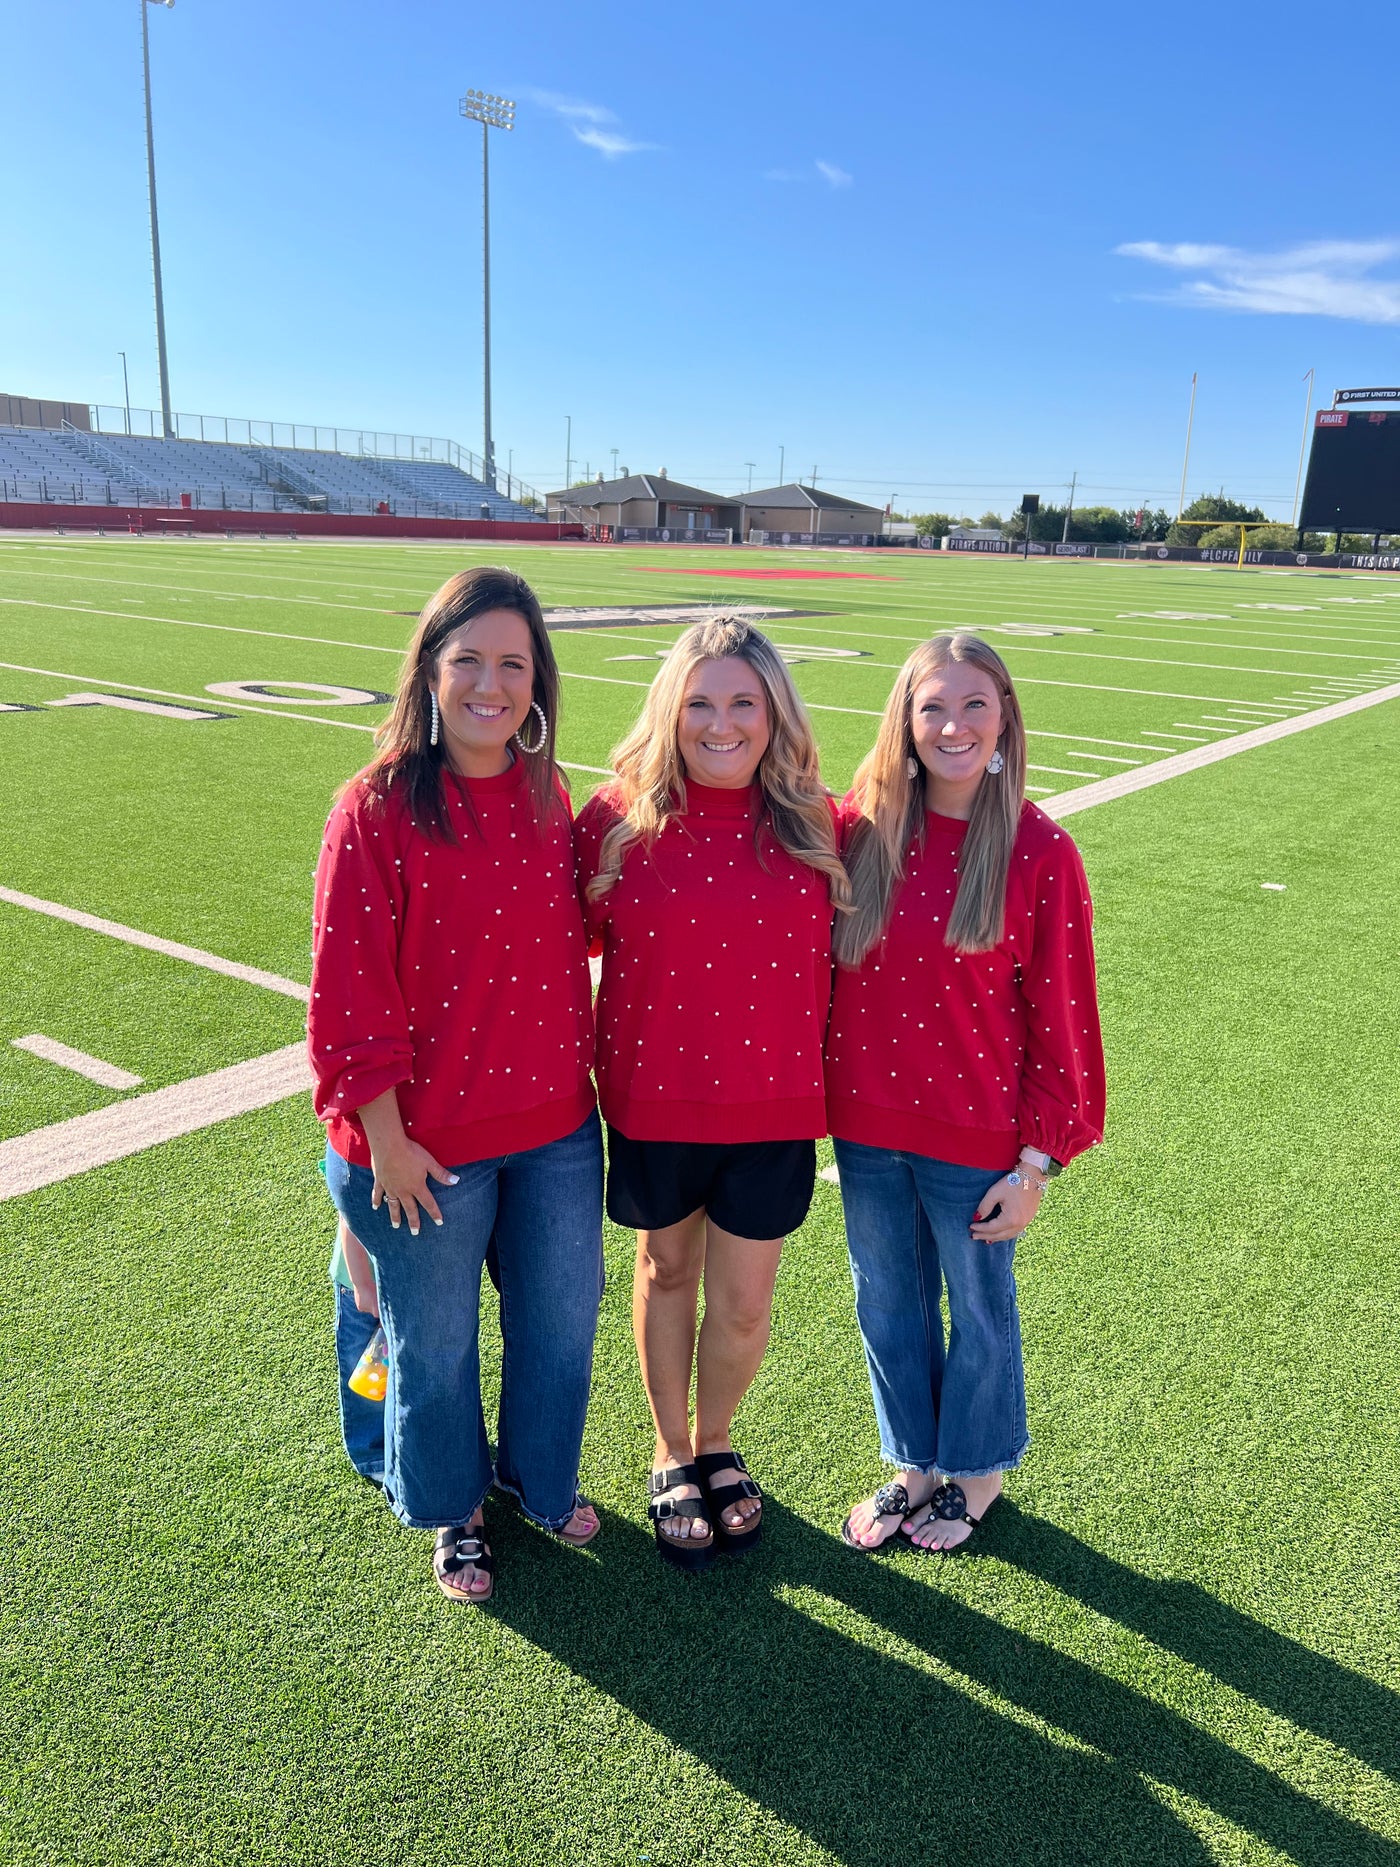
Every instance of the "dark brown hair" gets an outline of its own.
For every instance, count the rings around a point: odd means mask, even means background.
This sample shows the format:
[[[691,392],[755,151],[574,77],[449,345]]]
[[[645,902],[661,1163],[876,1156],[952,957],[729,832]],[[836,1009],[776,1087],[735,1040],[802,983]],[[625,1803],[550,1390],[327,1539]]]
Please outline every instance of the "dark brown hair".
[[[542,708],[547,723],[539,750],[523,754],[537,823],[544,823],[557,805],[557,787],[561,780],[554,761],[561,679],[538,598],[522,577],[501,567],[479,566],[453,576],[428,600],[406,652],[391,712],[376,732],[376,756],[350,785],[362,785],[382,801],[393,786],[413,821],[438,840],[454,842],[443,786],[453,775],[446,763],[446,744],[431,745],[429,690],[444,645],[454,632],[489,610],[508,610],[522,617],[530,631],[533,666],[532,700]],[[522,729],[532,738],[538,723],[533,714]]]

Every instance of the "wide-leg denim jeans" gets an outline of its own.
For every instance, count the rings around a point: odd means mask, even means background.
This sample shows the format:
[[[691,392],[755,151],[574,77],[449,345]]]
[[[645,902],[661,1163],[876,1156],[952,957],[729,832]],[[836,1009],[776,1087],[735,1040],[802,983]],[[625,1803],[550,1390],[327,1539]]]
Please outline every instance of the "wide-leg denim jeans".
[[[543,1147],[458,1166],[456,1186],[431,1186],[444,1219],[440,1229],[425,1214],[418,1238],[391,1225],[386,1207],[371,1209],[372,1172],[326,1152],[326,1178],[336,1206],[374,1260],[389,1363],[384,1486],[394,1513],[409,1527],[431,1528],[468,1522],[493,1483],[517,1497],[527,1515],[548,1529],[563,1527],[575,1510],[579,1458],[591,1377],[593,1343],[602,1288],[602,1142],[596,1111],[574,1133]],[[503,1358],[496,1461],[492,1466],[481,1397],[478,1328],[481,1272],[494,1233],[499,1263]]]
[[[988,1244],[972,1237],[969,1229],[982,1196],[1003,1175],[913,1154],[838,1140],[835,1144],[859,1327],[863,1338],[884,1460],[901,1469],[956,1478],[981,1477],[1018,1465],[1029,1443],[1018,1308],[1013,1267],[1015,1241]],[[940,1292],[946,1287],[950,1328],[945,1342]]]

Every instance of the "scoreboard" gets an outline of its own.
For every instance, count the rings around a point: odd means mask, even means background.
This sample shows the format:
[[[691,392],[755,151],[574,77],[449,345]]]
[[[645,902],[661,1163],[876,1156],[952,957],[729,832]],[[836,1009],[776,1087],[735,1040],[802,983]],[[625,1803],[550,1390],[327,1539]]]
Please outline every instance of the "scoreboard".
[[[1400,531],[1400,412],[1377,412],[1347,407],[1317,411],[1300,518],[1301,529],[1323,532],[1349,531],[1364,533]]]

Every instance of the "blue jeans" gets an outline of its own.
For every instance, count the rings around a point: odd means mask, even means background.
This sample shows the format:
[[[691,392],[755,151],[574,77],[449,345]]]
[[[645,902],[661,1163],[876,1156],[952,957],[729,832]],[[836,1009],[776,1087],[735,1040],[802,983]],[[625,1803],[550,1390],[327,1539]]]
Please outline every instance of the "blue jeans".
[[[839,1140],[835,1144],[859,1326],[863,1338],[884,1459],[901,1469],[958,1478],[981,1477],[1018,1465],[1028,1445],[1019,1319],[1013,1265],[1015,1242],[985,1243],[969,1234],[977,1204],[1002,1173]],[[946,1286],[950,1327],[946,1347],[940,1297]]]
[[[340,1414],[344,1447],[355,1469],[366,1479],[381,1486],[384,1481],[386,1404],[367,1400],[352,1391],[346,1383],[379,1326],[377,1318],[356,1309],[353,1292],[338,1283],[334,1287],[335,1305],[335,1346],[340,1379]]]
[[[411,1527],[432,1528],[469,1522],[493,1483],[516,1496],[528,1517],[550,1530],[566,1525],[576,1506],[578,1464],[591,1376],[593,1342],[602,1287],[602,1144],[596,1111],[571,1135],[536,1149],[456,1166],[456,1186],[431,1185],[444,1221],[440,1229],[425,1217],[419,1237],[390,1225],[387,1208],[371,1209],[372,1172],[326,1151],[326,1176],[332,1199],[375,1263],[389,1365],[384,1489],[397,1518]],[[492,1464],[481,1400],[478,1332],[481,1272],[494,1234],[499,1263],[503,1355],[496,1463]]]

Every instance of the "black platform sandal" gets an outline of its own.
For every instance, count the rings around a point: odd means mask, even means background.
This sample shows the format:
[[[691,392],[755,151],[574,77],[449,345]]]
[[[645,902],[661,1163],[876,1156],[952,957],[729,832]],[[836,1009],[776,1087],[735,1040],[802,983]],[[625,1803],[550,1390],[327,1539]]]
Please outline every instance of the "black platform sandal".
[[[917,1544],[910,1539],[910,1546],[918,1553],[924,1555],[955,1556],[967,1549],[974,1539],[975,1533],[1001,1498],[1002,1493],[998,1492],[979,1517],[972,1516],[967,1508],[967,1498],[961,1486],[952,1481],[946,1481],[935,1489],[926,1503],[930,1514],[925,1523],[934,1518],[949,1521],[961,1521],[969,1524],[972,1534],[957,1544],[947,1548]]]
[[[763,1499],[761,1487],[751,1477],[742,1456],[731,1448],[720,1452],[698,1455],[695,1461],[706,1500],[710,1507],[713,1531],[722,1549],[733,1554],[741,1554],[752,1548],[759,1540],[762,1527],[762,1512],[757,1513],[740,1529],[731,1529],[723,1520],[722,1512],[743,1499]],[[710,1481],[714,1474],[728,1467],[744,1474],[740,1479],[715,1487]]]
[[[450,1602],[479,1605],[489,1600],[494,1590],[494,1559],[485,1541],[485,1525],[444,1526],[437,1531],[434,1550],[433,1574],[440,1591]],[[475,1568],[489,1579],[486,1590],[470,1592],[449,1585],[452,1578],[467,1567]]]
[[[715,1540],[713,1524],[707,1537],[697,1540],[693,1535],[683,1539],[668,1535],[661,1526],[668,1521],[677,1518],[709,1518],[709,1513],[705,1497],[674,1499],[662,1495],[682,1485],[693,1485],[704,1490],[696,1464],[685,1464],[652,1471],[648,1479],[648,1514],[658,1550],[664,1559],[687,1571],[696,1571],[708,1567],[713,1557]]]

